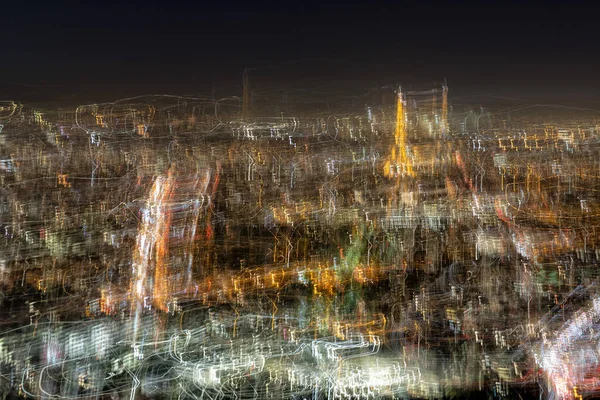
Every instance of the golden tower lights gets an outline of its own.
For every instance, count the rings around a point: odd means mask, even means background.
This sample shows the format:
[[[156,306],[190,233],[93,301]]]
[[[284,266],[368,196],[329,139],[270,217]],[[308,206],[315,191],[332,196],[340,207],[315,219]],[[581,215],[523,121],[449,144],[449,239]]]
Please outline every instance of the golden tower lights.
[[[448,102],[447,100],[448,88],[446,84],[443,86],[442,103],[442,119],[441,124],[442,130],[442,134],[444,134],[448,133],[448,123],[447,119],[448,113],[447,111],[448,107]]]
[[[394,136],[396,145],[392,146],[390,158],[386,162],[384,166],[384,175],[388,177],[396,177],[402,175],[414,176],[414,172],[412,167],[412,163],[407,154],[407,131],[406,127],[405,100],[400,88],[397,92],[396,111],[396,119]]]

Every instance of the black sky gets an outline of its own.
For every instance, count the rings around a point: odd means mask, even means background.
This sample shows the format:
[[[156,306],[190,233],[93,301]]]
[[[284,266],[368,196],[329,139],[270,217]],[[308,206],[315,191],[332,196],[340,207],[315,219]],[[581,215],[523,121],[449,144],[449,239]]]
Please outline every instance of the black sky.
[[[596,96],[600,87],[597,69],[600,65],[598,10],[595,6],[565,2],[363,2],[318,4],[309,2],[249,2],[199,1],[191,3],[149,0],[122,2],[12,2],[2,6],[3,41],[0,50],[0,96],[33,98],[113,98],[144,93],[210,93],[213,87],[226,92],[240,83],[243,69],[250,66],[256,75],[279,77],[299,85],[305,82],[326,82],[334,79],[356,84],[358,88],[397,82],[405,84],[440,81],[446,77],[459,94],[492,93],[501,95]]]

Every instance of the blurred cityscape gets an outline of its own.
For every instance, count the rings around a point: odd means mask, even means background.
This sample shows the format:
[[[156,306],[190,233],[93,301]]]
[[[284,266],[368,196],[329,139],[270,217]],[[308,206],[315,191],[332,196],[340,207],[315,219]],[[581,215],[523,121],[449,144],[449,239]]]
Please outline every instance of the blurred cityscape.
[[[243,95],[219,99],[155,95],[69,108],[30,106],[13,101],[0,102],[0,392],[5,398],[84,399],[235,399],[522,398],[530,397],[579,399],[600,393],[598,264],[600,249],[600,126],[596,110],[524,104],[504,107],[455,104],[446,84],[418,91],[386,86],[352,98],[315,100],[286,92],[275,98],[253,94],[245,74]]]

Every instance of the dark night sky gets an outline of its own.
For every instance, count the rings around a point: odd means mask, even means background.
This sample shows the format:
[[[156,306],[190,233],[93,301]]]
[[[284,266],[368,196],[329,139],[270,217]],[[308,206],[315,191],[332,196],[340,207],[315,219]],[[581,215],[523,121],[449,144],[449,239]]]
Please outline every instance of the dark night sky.
[[[318,5],[310,2],[210,2],[132,1],[121,3],[83,0],[79,2],[12,2],[2,6],[2,45],[0,49],[0,96],[25,100],[66,99],[105,99],[145,93],[209,93],[214,85],[218,88],[239,84],[244,67],[253,67],[255,75],[276,76],[299,85],[303,82],[325,82],[334,78],[355,83],[357,88],[399,82],[405,84],[440,81],[446,77],[455,94],[490,93],[501,95],[522,95],[597,96],[600,88],[597,68],[600,64],[598,10],[591,6],[554,2],[522,3],[380,2]],[[273,68],[259,68],[279,64]]]

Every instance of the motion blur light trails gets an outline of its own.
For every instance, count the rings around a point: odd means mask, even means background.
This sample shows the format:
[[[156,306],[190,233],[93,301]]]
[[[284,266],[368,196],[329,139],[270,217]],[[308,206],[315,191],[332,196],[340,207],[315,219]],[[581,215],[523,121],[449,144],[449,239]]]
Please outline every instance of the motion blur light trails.
[[[282,92],[245,81],[245,96],[214,100],[200,97],[147,96],[62,110],[33,109],[10,102],[0,104],[0,306],[3,328],[0,334],[0,392],[8,397],[50,398],[353,399],[473,397],[514,398],[580,398],[596,396],[600,389],[598,345],[600,326],[597,265],[600,259],[600,129],[589,111],[515,107],[498,110],[450,103],[447,87],[402,92],[383,87],[353,98],[295,90]]]

